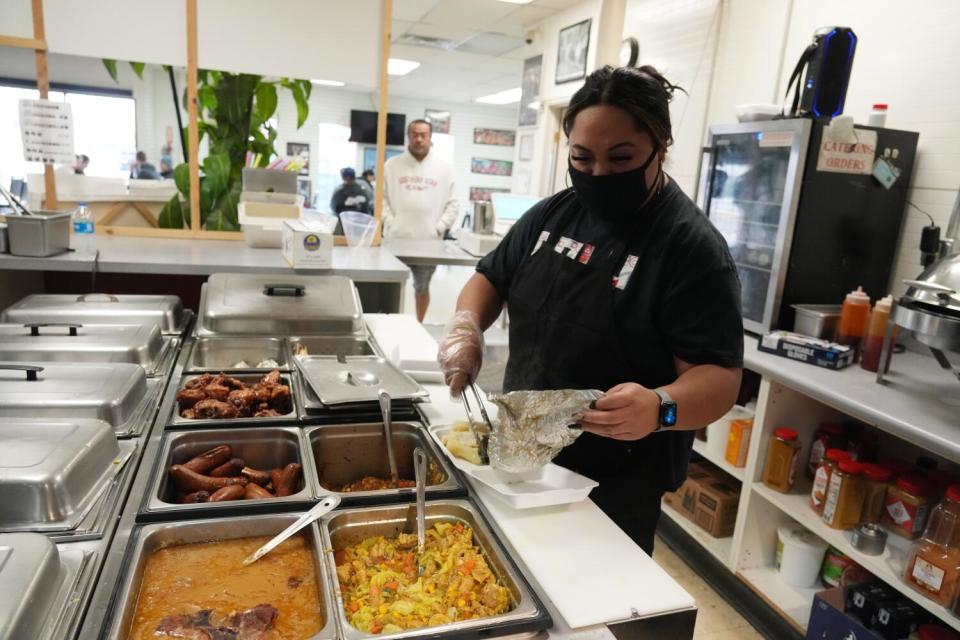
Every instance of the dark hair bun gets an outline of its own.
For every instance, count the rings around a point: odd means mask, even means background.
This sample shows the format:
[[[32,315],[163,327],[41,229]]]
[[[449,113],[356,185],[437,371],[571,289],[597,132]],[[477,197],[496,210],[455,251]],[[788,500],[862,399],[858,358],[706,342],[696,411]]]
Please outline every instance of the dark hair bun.
[[[667,100],[672,100],[675,91],[678,90],[682,91],[686,93],[684,89],[678,85],[673,84],[666,79],[656,68],[651,65],[644,65],[636,69],[636,71],[647,75],[659,84],[663,89],[667,96]]]

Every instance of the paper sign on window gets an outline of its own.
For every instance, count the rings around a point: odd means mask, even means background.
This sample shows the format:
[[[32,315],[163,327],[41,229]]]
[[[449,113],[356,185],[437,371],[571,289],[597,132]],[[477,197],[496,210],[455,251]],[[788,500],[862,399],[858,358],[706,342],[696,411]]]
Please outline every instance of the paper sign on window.
[[[20,126],[25,161],[47,164],[65,163],[73,164],[75,160],[74,149],[74,135],[71,105],[67,103],[44,100],[20,99],[19,104]]]

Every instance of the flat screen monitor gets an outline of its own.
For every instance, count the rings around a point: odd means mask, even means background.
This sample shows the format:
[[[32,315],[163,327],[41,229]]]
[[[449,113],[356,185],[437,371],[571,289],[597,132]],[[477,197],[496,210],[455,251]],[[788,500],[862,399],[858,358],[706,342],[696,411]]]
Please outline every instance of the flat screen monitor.
[[[517,221],[520,217],[541,200],[541,197],[506,193],[492,193],[491,198],[495,220],[495,229],[499,232],[504,232]]]
[[[376,144],[377,124],[378,113],[373,111],[351,110],[351,132],[349,141],[364,144]],[[405,135],[406,115],[397,113],[387,113],[387,145],[403,145],[405,141]]]

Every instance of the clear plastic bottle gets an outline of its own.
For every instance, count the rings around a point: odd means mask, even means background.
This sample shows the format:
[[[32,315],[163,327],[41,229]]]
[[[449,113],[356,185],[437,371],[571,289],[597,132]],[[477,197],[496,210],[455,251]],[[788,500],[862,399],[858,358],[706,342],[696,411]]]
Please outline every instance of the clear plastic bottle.
[[[881,128],[885,127],[888,105],[884,103],[876,103],[872,105],[871,112],[868,117],[868,126]]]
[[[95,223],[91,213],[85,202],[79,202],[78,206],[73,215],[74,249],[78,254],[91,257],[96,254],[95,233]]]
[[[854,291],[848,294],[843,303],[838,328],[836,342],[853,348],[855,353],[855,360],[859,360],[861,346],[867,327],[871,307],[869,297],[863,290],[861,286]]]
[[[948,607],[952,605],[960,584],[960,511],[960,485],[952,485],[947,490],[945,499],[934,508],[922,536],[916,541],[911,549],[904,574],[904,581],[913,588],[937,603]]]

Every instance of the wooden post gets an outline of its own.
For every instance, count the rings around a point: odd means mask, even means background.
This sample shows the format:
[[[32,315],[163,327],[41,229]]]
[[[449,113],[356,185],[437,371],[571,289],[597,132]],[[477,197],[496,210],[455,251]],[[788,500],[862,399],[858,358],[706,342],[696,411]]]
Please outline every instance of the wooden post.
[[[35,49],[37,77],[37,83],[40,99],[49,99],[49,81],[47,63],[47,54],[45,40],[45,30],[42,0],[32,0],[33,35],[35,40],[43,43],[43,48]],[[58,205],[55,178],[53,164],[44,164],[44,181],[45,189],[44,208],[48,210],[56,210]]]
[[[392,23],[392,0],[383,0],[383,9],[381,33],[379,88],[379,102],[377,126],[376,161],[375,214],[378,221],[382,221],[383,217],[384,186],[385,182],[383,171],[384,166],[387,128],[387,116],[389,87],[388,62],[390,54]],[[378,246],[381,242],[382,232],[382,224],[377,229],[373,241],[374,246]],[[360,169],[365,170],[365,166]]]
[[[197,86],[198,77],[197,54],[197,0],[186,0],[187,32],[187,86],[189,174],[190,228],[193,233],[198,235],[201,231],[200,214],[200,194],[198,150],[199,146],[198,123]]]

